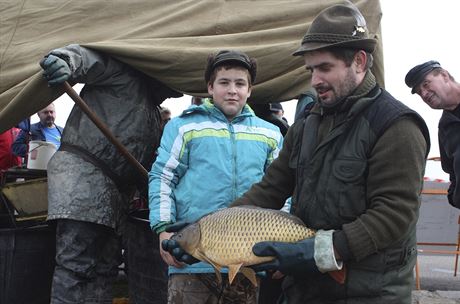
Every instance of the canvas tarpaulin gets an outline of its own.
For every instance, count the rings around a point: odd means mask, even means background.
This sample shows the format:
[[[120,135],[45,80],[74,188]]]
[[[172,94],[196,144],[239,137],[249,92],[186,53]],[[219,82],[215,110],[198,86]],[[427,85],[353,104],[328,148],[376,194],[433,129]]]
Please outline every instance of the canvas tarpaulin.
[[[94,1],[58,1],[50,0],[16,1],[0,1],[0,133],[43,108],[63,92],[61,88],[49,88],[41,76],[39,61],[52,49],[75,43],[109,54],[173,88],[183,93],[204,96],[206,91],[203,75],[207,55],[222,49],[240,49],[258,60],[258,74],[250,102],[259,103],[288,100],[294,98],[309,87],[310,74],[305,70],[302,58],[290,55],[298,46],[310,23],[321,10],[331,5],[345,2],[336,0],[266,1],[166,1],[116,0]],[[371,34],[380,37],[381,8],[378,0],[353,0],[365,17]],[[382,44],[380,38],[378,47],[374,55],[375,60],[373,69],[379,82],[383,85],[383,67]]]

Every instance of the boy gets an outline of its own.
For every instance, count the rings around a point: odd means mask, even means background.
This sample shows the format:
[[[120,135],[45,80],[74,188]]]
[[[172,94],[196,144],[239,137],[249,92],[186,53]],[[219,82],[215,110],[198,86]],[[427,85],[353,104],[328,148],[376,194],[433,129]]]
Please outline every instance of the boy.
[[[149,175],[149,193],[150,223],[153,230],[159,235],[160,243],[170,238],[172,234],[165,231],[166,225],[176,222],[192,222],[213,211],[226,207],[234,200],[243,194],[254,183],[260,180],[269,164],[277,157],[282,143],[282,137],[279,128],[257,117],[246,103],[251,91],[256,74],[256,62],[242,52],[225,50],[209,56],[205,73],[205,80],[212,99],[199,106],[192,105],[179,116],[173,119],[166,125],[158,152],[158,156]],[[257,291],[245,277],[238,275],[232,286],[217,286],[217,279],[211,266],[205,263],[198,263],[187,265],[177,260],[168,252],[160,248],[161,255],[169,267],[168,303],[217,303],[221,297],[231,299],[240,303],[257,303]]]

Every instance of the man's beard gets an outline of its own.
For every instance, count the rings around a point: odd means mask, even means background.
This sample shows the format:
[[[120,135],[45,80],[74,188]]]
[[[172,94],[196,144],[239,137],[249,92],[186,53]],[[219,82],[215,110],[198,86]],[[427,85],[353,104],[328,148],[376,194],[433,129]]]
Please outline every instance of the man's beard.
[[[321,87],[320,89],[332,89],[333,94],[333,98],[329,99],[328,103],[324,103],[321,99],[320,102],[324,108],[332,108],[336,106],[340,103],[346,98],[351,95],[352,92],[356,89],[357,85],[356,77],[352,70],[349,68],[347,74],[343,82],[340,83],[338,87],[326,86]]]
[[[52,127],[54,124],[54,119],[47,119],[45,122],[46,126],[48,127]]]

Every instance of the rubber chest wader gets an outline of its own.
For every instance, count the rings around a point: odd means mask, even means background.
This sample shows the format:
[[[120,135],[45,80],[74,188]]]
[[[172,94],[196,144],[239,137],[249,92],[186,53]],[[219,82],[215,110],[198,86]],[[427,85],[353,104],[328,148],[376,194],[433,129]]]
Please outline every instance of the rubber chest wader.
[[[394,121],[402,116],[412,116],[417,122],[429,144],[428,130],[422,118],[383,90],[374,89],[366,100],[361,99],[350,109],[356,114],[349,116],[343,123],[336,125],[317,147],[313,140],[303,133],[318,129],[319,115],[312,113],[306,119],[303,131],[297,133],[300,137],[295,142],[303,142],[294,147],[289,166],[297,169],[297,185],[293,200],[296,204],[295,214],[300,217],[310,227],[316,229],[339,229],[343,224],[351,222],[366,211],[366,179],[368,167],[367,162],[371,151],[380,136]],[[325,303],[335,298],[334,303],[391,303],[396,298],[398,303],[410,303],[410,292],[416,255],[415,222],[413,227],[398,244],[367,257],[359,262],[347,262],[347,279],[345,284],[339,285],[326,274],[305,278],[286,277],[284,288],[290,303]]]

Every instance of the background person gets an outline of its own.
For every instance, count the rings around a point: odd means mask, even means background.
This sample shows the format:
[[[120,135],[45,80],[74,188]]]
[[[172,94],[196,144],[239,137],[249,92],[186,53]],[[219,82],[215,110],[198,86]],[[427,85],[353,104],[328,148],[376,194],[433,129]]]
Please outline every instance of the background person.
[[[289,123],[288,125],[287,120],[280,118],[278,114],[279,110],[279,109],[272,108],[275,110],[273,112],[272,109],[271,103],[263,103],[265,104],[259,103],[261,104],[253,104],[252,107],[257,116],[268,122],[269,122],[275,125],[280,128],[280,130],[283,136],[285,136],[289,128]]]
[[[191,105],[196,105],[198,106],[203,104],[203,102],[204,98],[200,97],[192,96],[191,101]]]
[[[201,262],[186,266],[179,257],[171,254],[178,244],[168,239],[173,234],[165,231],[166,225],[177,222],[192,222],[213,211],[225,207],[242,194],[255,182],[259,181],[266,168],[277,156],[282,143],[282,136],[277,127],[257,117],[246,103],[256,76],[256,61],[242,52],[231,50],[225,50],[209,56],[205,73],[205,81],[212,100],[206,100],[201,106],[191,106],[179,116],[174,118],[166,125],[161,142],[158,156],[149,174],[149,201],[151,226],[166,246],[160,250],[165,262],[169,265],[168,304],[205,303],[257,303],[257,290],[242,274],[238,274],[230,287],[227,279],[224,275],[223,287],[219,286],[213,269],[209,264]]]
[[[460,105],[460,85],[448,71],[442,68],[439,62],[431,60],[418,65],[412,68],[407,74],[405,78],[405,83],[411,90],[412,94],[418,94],[427,105],[434,109],[442,109],[443,112],[438,125],[438,137],[442,168],[450,177],[450,183],[447,197],[450,204],[456,208],[460,208]]]
[[[37,115],[40,121],[31,125],[28,123],[21,123],[22,129],[11,147],[13,154],[22,157],[26,157],[28,150],[28,144],[30,140],[36,140],[49,142],[54,144],[58,149],[60,145],[63,128],[55,124],[56,114],[54,103],[52,103],[38,112]]]
[[[288,124],[288,122],[286,118],[284,116],[284,110],[281,104],[282,103],[269,103],[269,107],[271,112],[275,114],[278,118],[284,120],[285,123]]]
[[[20,130],[17,128],[12,128],[0,134],[0,180],[4,171],[12,167],[19,166],[21,165],[21,157],[15,156],[12,152],[11,147],[14,140],[17,136]]]
[[[317,100],[316,91],[315,93],[314,89],[310,89],[300,94],[297,98],[297,103],[294,118],[294,122],[298,121],[297,120],[305,118],[309,113],[310,109],[311,109]]]
[[[299,120],[290,127],[280,154],[267,170],[262,180],[231,205],[256,205],[261,207],[277,209],[282,207],[286,198],[292,195],[292,212],[303,220],[308,227],[317,230],[316,236],[296,243],[264,242],[254,245],[253,252],[260,256],[275,256],[276,260],[253,267],[257,270],[278,271],[287,275],[282,285],[285,303],[410,303],[416,254],[416,229],[426,158],[430,147],[428,131],[423,119],[414,111],[408,108],[379,86],[370,70],[376,40],[368,36],[365,20],[357,8],[351,5],[335,5],[323,10],[315,18],[294,55],[303,57],[306,67],[311,73],[311,84],[317,93],[318,102],[314,104],[305,120]],[[346,266],[343,282],[334,281],[327,272],[339,270]]]
[[[48,164],[48,220],[56,221],[56,265],[53,278],[51,303],[112,303],[112,284],[118,273],[118,266],[121,262],[122,244],[128,246],[129,266],[128,278],[130,299],[133,303],[164,303],[166,299],[166,265],[162,263],[148,227],[145,231],[137,229],[126,221],[128,207],[134,192],[146,193],[146,181],[82,111],[78,106],[74,106],[66,124],[60,147]],[[106,125],[139,163],[148,169],[153,161],[160,137],[160,116],[158,107],[166,98],[182,96],[161,83],[107,55],[74,44],[51,51],[40,63],[44,71],[44,76],[50,86],[59,85],[66,81],[85,84],[80,94],[87,104]],[[135,254],[140,256],[132,262],[130,257]],[[140,272],[133,272],[136,267]]]
[[[161,131],[162,129],[163,131],[165,124],[171,120],[171,112],[169,108],[162,106],[160,106],[161,125]]]

